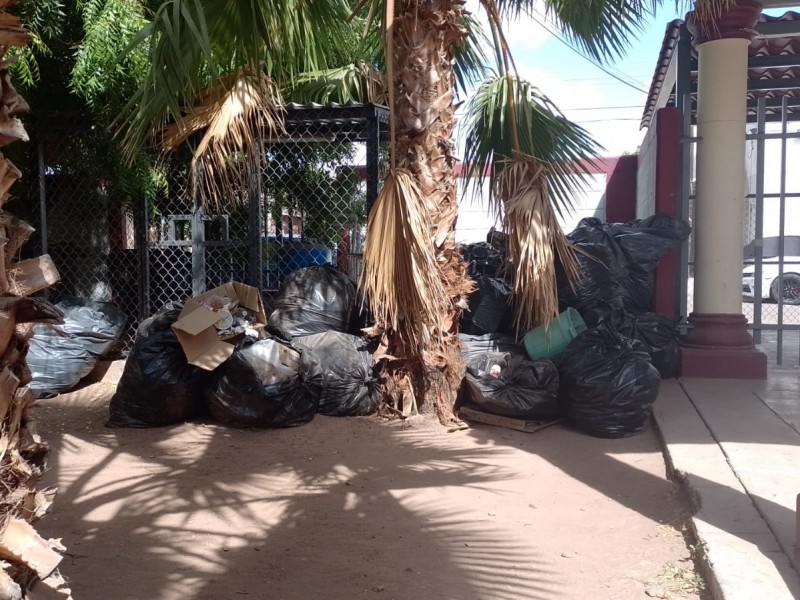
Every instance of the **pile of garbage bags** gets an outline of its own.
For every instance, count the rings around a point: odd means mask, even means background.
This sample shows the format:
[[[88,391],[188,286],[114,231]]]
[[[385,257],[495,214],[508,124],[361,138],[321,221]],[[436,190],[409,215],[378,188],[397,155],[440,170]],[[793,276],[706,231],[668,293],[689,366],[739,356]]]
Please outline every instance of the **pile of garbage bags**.
[[[676,327],[665,317],[652,313],[652,273],[661,258],[689,235],[689,226],[679,219],[660,215],[627,224],[612,224],[585,218],[569,236],[576,249],[582,279],[572,284],[559,272],[559,303],[573,325],[560,331],[558,348],[519,337],[512,327],[512,269],[508,268],[504,235],[491,231],[486,242],[461,248],[476,284],[462,323],[461,343],[466,369],[456,404],[494,415],[532,421],[566,420],[584,432],[601,437],[625,437],[643,431],[663,377],[675,377],[680,361]],[[361,303],[355,283],[331,266],[312,266],[293,272],[285,279],[269,315],[256,289],[233,282],[230,294],[215,290],[186,301],[186,306],[171,305],[142,323],[110,409],[109,427],[152,427],[179,423],[202,416],[233,427],[254,428],[292,427],[309,422],[315,415],[356,416],[373,414],[381,403],[373,347],[356,331]],[[242,328],[234,327],[239,313],[248,317]],[[211,315],[223,306],[228,320]]]
[[[242,428],[272,428],[297,426],[311,421],[316,414],[339,416],[367,415],[376,411],[380,400],[372,351],[361,337],[350,333],[353,315],[357,312],[355,285],[347,276],[328,266],[311,266],[294,272],[285,279],[267,323],[253,323],[241,334],[224,341],[233,348],[216,345],[214,352],[225,352],[225,359],[212,364],[201,356],[190,362],[176,332],[186,335],[187,327],[181,330],[174,327],[184,312],[181,306],[169,306],[141,324],[116,392],[112,399],[107,427],[152,427],[176,424],[199,417],[207,417],[226,425]],[[236,283],[244,295],[254,289]]]
[[[76,298],[66,298],[54,305],[64,313],[64,323],[60,325],[35,324],[26,359],[32,378],[29,387],[37,398],[49,397],[72,389],[93,370],[98,360],[112,351],[127,326],[128,319],[122,312],[111,304]]]
[[[637,434],[644,428],[663,378],[676,377],[681,358],[675,322],[652,312],[652,274],[661,258],[688,238],[691,228],[683,220],[663,215],[655,215],[643,220],[625,224],[604,223],[597,219],[584,219],[568,237],[576,249],[581,278],[576,282],[568,282],[559,264],[557,268],[560,310],[575,309],[587,325],[557,358],[529,354],[511,329],[512,317],[510,269],[488,270],[486,257],[492,252],[492,265],[504,265],[505,258],[492,231],[486,244],[473,244],[463,254],[469,260],[477,252],[479,259],[468,271],[476,274],[476,289],[468,301],[469,309],[463,321],[462,352],[468,369],[459,395],[459,403],[495,415],[530,420],[564,418],[584,432],[601,437],[622,437]]]

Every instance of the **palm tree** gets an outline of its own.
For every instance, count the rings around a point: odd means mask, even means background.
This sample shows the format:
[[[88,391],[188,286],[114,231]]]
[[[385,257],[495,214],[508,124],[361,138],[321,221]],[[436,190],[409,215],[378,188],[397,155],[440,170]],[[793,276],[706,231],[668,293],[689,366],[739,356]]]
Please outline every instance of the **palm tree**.
[[[480,0],[489,22],[495,65],[491,70],[481,50],[482,33],[458,0],[396,0],[363,0],[353,8],[341,0],[259,0],[232,2],[225,0],[166,0],[133,44],[149,44],[150,71],[123,118],[126,146],[133,154],[168,120],[171,145],[204,128],[207,134],[194,158],[196,170],[220,175],[209,180],[212,187],[225,180],[231,151],[256,147],[259,128],[281,129],[280,94],[292,93],[324,99],[390,100],[392,131],[392,167],[370,217],[362,285],[376,317],[375,332],[381,334],[386,399],[406,415],[412,413],[420,400],[436,408],[442,422],[453,421],[452,406],[463,372],[457,337],[458,320],[472,286],[454,240],[457,209],[454,136],[456,95],[471,82],[486,77],[469,106],[466,162],[478,182],[487,176],[492,179],[494,204],[510,236],[510,254],[516,267],[516,322],[520,330],[550,320],[557,311],[554,269],[556,259],[574,273],[574,257],[555,220],[554,211],[567,210],[578,163],[594,157],[599,149],[584,130],[567,120],[534,86],[518,77],[502,31],[506,20],[535,15],[540,3],[536,0]],[[604,61],[619,56],[660,0],[543,0],[544,10],[571,40]],[[710,11],[733,0],[705,0]],[[210,84],[218,85],[216,93],[207,94]]]

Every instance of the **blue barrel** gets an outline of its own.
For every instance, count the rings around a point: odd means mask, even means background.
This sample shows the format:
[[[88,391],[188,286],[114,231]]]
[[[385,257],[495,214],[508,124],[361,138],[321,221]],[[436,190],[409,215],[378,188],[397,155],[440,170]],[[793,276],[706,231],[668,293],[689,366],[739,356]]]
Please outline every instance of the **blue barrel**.
[[[281,247],[278,252],[278,269],[281,282],[291,273],[299,269],[315,265],[320,265],[331,264],[332,258],[332,252],[331,248],[320,244],[304,243],[289,243]]]

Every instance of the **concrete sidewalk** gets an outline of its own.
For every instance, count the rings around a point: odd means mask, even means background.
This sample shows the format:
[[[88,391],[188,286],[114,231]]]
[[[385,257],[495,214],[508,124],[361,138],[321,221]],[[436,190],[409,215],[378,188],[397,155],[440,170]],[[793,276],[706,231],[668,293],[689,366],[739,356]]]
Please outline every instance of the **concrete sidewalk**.
[[[730,600],[778,600],[800,598],[800,562],[796,553],[796,525],[795,506],[800,487],[800,371],[775,371],[767,382],[710,380],[664,380],[659,399],[654,408],[655,418],[665,444],[668,465],[685,484],[696,509],[692,522],[708,568],[707,576],[715,598]]]

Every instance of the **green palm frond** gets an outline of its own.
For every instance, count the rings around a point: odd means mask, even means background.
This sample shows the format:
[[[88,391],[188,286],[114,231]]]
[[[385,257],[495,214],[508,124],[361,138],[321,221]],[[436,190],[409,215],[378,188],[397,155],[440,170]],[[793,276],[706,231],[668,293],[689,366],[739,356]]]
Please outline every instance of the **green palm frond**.
[[[489,41],[479,22],[472,14],[465,12],[461,18],[462,25],[467,32],[467,36],[463,43],[455,49],[455,58],[454,69],[456,92],[461,98],[466,98],[474,86],[485,78],[489,74],[488,60],[484,50],[489,45]]]
[[[543,0],[495,0],[500,15],[507,20],[517,20],[527,18],[539,21],[550,20],[570,40],[598,60],[608,60],[623,56],[630,44],[641,32],[647,18],[653,14],[661,0]]]
[[[316,102],[324,104],[330,102],[346,103],[351,102],[385,104],[387,95],[385,75],[373,65],[363,61],[359,61],[340,67],[311,72],[298,77],[297,83],[290,92],[289,99],[298,102]]]
[[[502,170],[505,159],[515,157],[515,140],[519,141],[519,154],[536,158],[546,166],[549,195],[559,215],[572,208],[572,200],[581,188],[589,167],[598,156],[601,148],[584,129],[564,117],[553,103],[543,95],[530,83],[521,79],[502,76],[484,82],[468,105],[465,126],[466,132],[464,162],[472,184],[478,190],[487,176],[494,181]],[[495,193],[491,192],[490,202],[496,202]],[[516,133],[512,125],[515,121],[517,125]],[[512,84],[509,96],[509,80]]]
[[[150,24],[142,29],[128,48],[128,53],[142,46],[149,48],[150,66],[144,83],[132,99],[118,122],[122,126],[126,151],[131,156],[144,145],[149,135],[165,121],[179,119],[185,107],[189,106],[200,91],[227,74],[245,68],[252,72],[264,71],[275,81],[290,81],[301,73],[327,68],[326,58],[333,53],[331,45],[337,43],[336,31],[344,29],[349,7],[344,0],[258,0],[227,2],[216,0],[167,0],[158,10]]]

